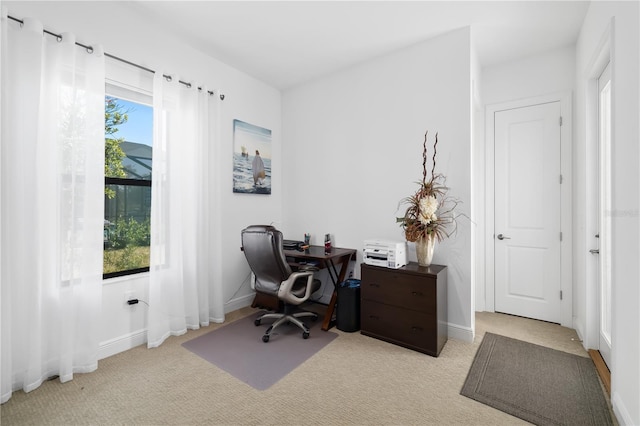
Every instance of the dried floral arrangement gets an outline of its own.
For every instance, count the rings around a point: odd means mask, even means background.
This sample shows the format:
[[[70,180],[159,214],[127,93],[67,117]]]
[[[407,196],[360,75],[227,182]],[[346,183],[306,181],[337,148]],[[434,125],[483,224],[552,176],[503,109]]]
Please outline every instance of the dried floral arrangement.
[[[431,237],[441,241],[456,232],[456,219],[454,212],[459,201],[446,195],[449,189],[445,184],[446,178],[441,174],[435,174],[438,137],[436,132],[433,148],[432,164],[430,176],[427,180],[427,140],[428,130],[424,135],[423,150],[423,174],[422,181],[418,182],[419,188],[414,194],[401,200],[398,207],[399,209],[403,204],[408,206],[403,217],[395,218],[403,229],[407,241],[413,242]]]

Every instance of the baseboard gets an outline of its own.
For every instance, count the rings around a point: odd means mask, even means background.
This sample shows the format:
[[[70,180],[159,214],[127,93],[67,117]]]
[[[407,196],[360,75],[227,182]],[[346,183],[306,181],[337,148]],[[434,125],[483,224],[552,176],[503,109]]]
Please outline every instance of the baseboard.
[[[100,343],[98,351],[98,360],[100,360],[117,354],[133,348],[142,344],[146,344],[147,340],[147,329],[141,329],[113,339]],[[224,309],[225,313],[231,312],[238,309],[251,305],[254,295],[253,293],[230,301],[225,304]],[[209,318],[213,322],[222,322],[222,320],[218,320],[214,318]]]
[[[233,299],[225,303],[224,308],[224,312],[227,313],[246,307],[251,305],[255,296],[254,292],[249,294]]]
[[[99,360],[112,356],[146,343],[147,341],[147,332],[145,328],[114,339],[100,343],[98,354]],[[471,328],[449,323],[447,327],[448,337],[454,339],[470,343],[474,341],[474,333]],[[231,300],[225,304],[224,309],[225,313],[231,312],[235,310],[250,306],[254,298],[254,294],[250,294]],[[211,319],[214,323],[216,320]]]
[[[120,353],[146,343],[147,339],[147,332],[145,328],[108,341],[100,343],[98,351],[98,360],[100,360]]]
[[[469,343],[473,343],[474,339],[474,332],[471,328],[449,323],[448,326],[448,337],[454,339]]]
[[[626,407],[619,396],[618,392],[613,392],[611,396],[611,403],[616,419],[620,425],[631,425],[638,424],[636,418],[636,421],[633,420]]]
[[[577,317],[573,317],[573,327],[582,343],[585,348],[586,348],[585,329],[583,324]]]

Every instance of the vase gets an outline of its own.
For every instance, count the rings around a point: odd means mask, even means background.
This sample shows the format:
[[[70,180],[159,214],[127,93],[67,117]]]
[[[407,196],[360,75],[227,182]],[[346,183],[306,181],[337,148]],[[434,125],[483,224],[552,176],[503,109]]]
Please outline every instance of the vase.
[[[432,262],[433,255],[435,246],[435,236],[432,234],[428,234],[428,235],[419,239],[415,242],[417,259],[419,266],[430,266]]]

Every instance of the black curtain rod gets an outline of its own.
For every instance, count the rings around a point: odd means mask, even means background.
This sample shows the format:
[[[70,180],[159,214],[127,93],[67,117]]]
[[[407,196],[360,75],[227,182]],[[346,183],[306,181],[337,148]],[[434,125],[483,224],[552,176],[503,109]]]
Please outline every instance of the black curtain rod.
[[[124,63],[129,65],[154,74],[156,73],[154,70],[121,58],[111,54],[105,52],[104,55],[110,58]],[[54,33],[46,29],[43,29],[43,33],[50,35],[56,38],[58,42],[62,41],[62,35]],[[81,43],[76,41],[75,44],[85,49],[89,53],[93,53],[93,47],[85,45]],[[9,15],[7,15],[8,18],[23,25],[24,21]],[[191,83],[180,80],[177,80],[188,88],[192,87]],[[163,77],[168,81],[172,81],[172,76],[163,74]],[[212,91],[207,91],[209,95],[213,95],[216,93]],[[220,94],[220,99],[224,100],[225,96],[224,94]],[[198,90],[202,90],[202,88],[198,86]]]

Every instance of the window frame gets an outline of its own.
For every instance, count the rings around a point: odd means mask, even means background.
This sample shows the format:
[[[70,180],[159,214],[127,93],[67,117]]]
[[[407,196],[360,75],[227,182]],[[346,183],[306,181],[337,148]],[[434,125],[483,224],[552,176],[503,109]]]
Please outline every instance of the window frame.
[[[152,95],[149,91],[142,88],[138,88],[118,81],[107,78],[105,82],[105,96],[133,102],[153,108],[153,100]],[[104,189],[109,185],[115,185],[133,187],[152,187],[152,179],[140,179],[109,177],[105,176]],[[149,272],[150,268],[149,266],[113,272],[104,273],[104,263],[103,266],[103,280],[126,276],[132,276],[137,274]],[[105,249],[103,246],[103,259]]]

